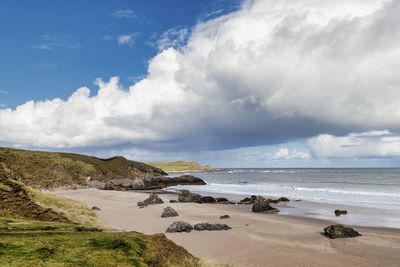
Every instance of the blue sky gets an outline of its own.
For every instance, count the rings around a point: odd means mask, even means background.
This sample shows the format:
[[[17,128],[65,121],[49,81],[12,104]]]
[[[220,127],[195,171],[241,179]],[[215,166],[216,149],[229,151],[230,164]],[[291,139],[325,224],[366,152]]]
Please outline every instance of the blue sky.
[[[171,29],[189,28],[201,20],[232,11],[238,8],[239,1],[217,0],[195,0],[191,1],[179,0],[166,0],[130,1],[126,0],[58,1],[47,0],[29,1],[11,1],[5,0],[0,3],[0,33],[2,37],[0,56],[0,70],[2,81],[0,90],[9,92],[1,96],[1,103],[11,107],[15,107],[27,101],[60,98],[66,99],[80,86],[92,86],[94,80],[99,77],[107,78],[119,75],[121,84],[128,86],[147,73],[148,61],[158,53],[158,48],[155,42],[165,32]],[[118,45],[118,37],[132,35],[132,41]]]
[[[397,71],[400,60],[399,3],[393,0],[340,0],[340,4],[332,1],[283,0],[279,2],[268,0],[235,0],[63,1],[5,1],[0,2],[0,145],[20,148],[79,152],[104,157],[120,155],[140,161],[193,160],[219,167],[398,167],[400,154],[400,81]]]

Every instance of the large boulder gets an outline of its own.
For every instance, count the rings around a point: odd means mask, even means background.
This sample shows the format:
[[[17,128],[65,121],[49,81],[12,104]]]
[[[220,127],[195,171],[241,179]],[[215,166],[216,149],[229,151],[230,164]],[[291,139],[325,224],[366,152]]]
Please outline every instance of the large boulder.
[[[232,229],[231,227],[225,224],[217,224],[203,223],[199,223],[194,225],[194,229],[200,231],[205,231],[203,230],[212,231],[228,230]]]
[[[252,209],[253,212],[260,213],[260,212],[267,213],[274,213],[279,212],[279,210],[270,206],[267,200],[261,196],[257,196],[253,206]]]
[[[165,218],[166,217],[175,217],[180,215],[172,208],[173,207],[168,206],[163,210],[161,217]]]
[[[231,202],[227,199],[223,197],[218,197],[214,199],[216,200],[215,201],[220,204],[230,204],[233,202]]]
[[[325,235],[326,236],[332,239],[337,238],[347,238],[361,236],[361,234],[356,231],[352,228],[348,227],[346,227],[340,224],[335,224],[337,225],[332,225],[328,226],[324,229]]]
[[[104,190],[105,188],[106,183],[99,181],[88,181],[86,185],[91,188],[95,188],[97,189]]]
[[[179,192],[178,201],[181,202],[189,202],[202,203],[201,196],[198,194],[191,193],[189,190],[180,190]]]
[[[160,176],[152,177],[148,177],[144,178],[144,182],[146,189],[161,189],[169,186],[184,185],[206,185],[205,181],[197,177],[190,175],[181,175],[183,176],[175,177],[164,177]]]
[[[192,229],[193,231],[193,227],[188,223],[183,221],[176,221],[169,226],[166,231],[167,233],[182,232],[191,232]]]
[[[160,204],[164,203],[162,199],[158,197],[158,195],[154,193],[151,193],[149,197],[143,201],[136,204],[139,206],[145,206],[149,205]]]

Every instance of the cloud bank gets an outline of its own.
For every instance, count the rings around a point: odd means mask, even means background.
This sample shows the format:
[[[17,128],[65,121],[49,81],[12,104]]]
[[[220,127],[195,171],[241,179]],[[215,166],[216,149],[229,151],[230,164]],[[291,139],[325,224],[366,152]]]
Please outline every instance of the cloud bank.
[[[335,1],[317,0],[250,0],[244,2],[240,10],[197,25],[190,32],[185,45],[177,47],[166,47],[176,44],[166,37],[159,45],[163,50],[149,62],[148,76],[126,89],[119,86],[117,76],[106,82],[98,78],[99,91],[91,96],[88,87],[79,88],[68,100],[57,99],[35,102],[31,101],[12,109],[0,109],[0,143],[16,145],[40,147],[103,147],[129,144],[140,148],[164,150],[194,150],[227,149],[247,146],[275,144],[297,139],[318,136],[309,142],[315,155],[330,156],[325,150],[326,145],[322,140],[329,136],[335,143],[330,147],[342,147],[340,143],[353,138],[350,134],[344,141],[333,136],[376,129],[387,129],[393,133],[400,132],[400,78],[398,71],[400,64],[400,2],[379,0],[339,0]],[[297,152],[283,151],[277,157],[288,157]],[[183,38],[179,32],[177,38]]]

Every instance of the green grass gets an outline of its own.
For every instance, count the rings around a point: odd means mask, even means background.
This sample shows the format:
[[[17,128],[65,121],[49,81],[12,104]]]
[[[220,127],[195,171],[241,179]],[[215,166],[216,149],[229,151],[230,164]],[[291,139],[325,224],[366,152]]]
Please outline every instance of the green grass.
[[[176,161],[172,162],[148,162],[145,164],[159,168],[166,172],[180,172],[189,171],[187,172],[194,171],[212,171],[213,169],[209,166],[207,165],[203,166],[195,162],[189,161]]]
[[[0,148],[0,164],[7,173],[19,181],[34,188],[44,188],[49,189],[68,186],[85,184],[89,176],[94,180],[107,181],[117,177],[121,177],[133,179],[144,176],[144,174],[149,173],[158,175],[165,173],[159,169],[147,165],[143,163],[128,160],[122,157],[115,157],[108,159],[101,159],[85,155],[69,153],[65,153],[21,150],[8,148]]]
[[[153,235],[149,236],[134,232],[122,233],[109,233],[93,232],[71,233],[53,233],[43,232],[41,233],[4,233],[0,234],[0,266],[190,266],[185,263],[190,262],[191,266],[200,266],[199,262],[183,248],[170,241],[162,234]]]

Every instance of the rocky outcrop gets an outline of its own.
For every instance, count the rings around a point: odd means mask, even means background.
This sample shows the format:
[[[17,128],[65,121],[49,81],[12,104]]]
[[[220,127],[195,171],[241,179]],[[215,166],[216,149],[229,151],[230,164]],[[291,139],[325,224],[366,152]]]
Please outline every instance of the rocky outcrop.
[[[228,215],[224,215],[220,216],[220,219],[228,219],[231,217]]]
[[[162,199],[157,196],[159,195],[152,193],[151,193],[149,197],[143,201],[136,204],[139,206],[145,206],[149,205],[160,204],[164,203]]]
[[[232,229],[231,227],[225,224],[217,224],[203,223],[199,223],[194,225],[194,229],[198,231],[205,231],[205,230],[209,231],[213,231],[228,230]]]
[[[178,201],[181,202],[187,202],[202,203],[201,196],[198,194],[191,193],[189,190],[180,190],[179,192]]]
[[[171,199],[169,202],[172,203],[177,203],[179,201]]]
[[[172,208],[173,207],[167,206],[168,207],[164,208],[163,212],[161,216],[161,217],[165,218],[166,217],[175,217],[180,215]]]
[[[192,229],[193,231],[193,227],[188,223],[183,221],[176,221],[169,226],[166,231],[167,233],[184,232],[191,232]]]
[[[135,190],[141,190],[146,189],[142,179],[137,179],[133,180],[124,178],[120,178],[118,179],[114,179],[110,181],[108,181],[105,185],[105,189],[108,190],[116,190],[120,191]]]
[[[335,212],[334,212],[336,216],[345,215],[347,215],[347,210],[335,210]]]
[[[105,190],[117,190],[121,191],[132,190],[144,190],[161,189],[169,186],[182,185],[202,185],[207,184],[203,180],[194,176],[190,175],[185,175],[177,177],[171,177],[155,176],[147,175],[142,178],[138,178],[134,180],[123,178],[112,179],[105,184]]]
[[[332,239],[337,238],[347,238],[361,236],[361,234],[356,231],[352,228],[346,227],[340,224],[335,224],[337,225],[331,225],[325,228],[324,230],[325,236],[326,236]]]
[[[97,181],[88,181],[86,185],[91,188],[95,188],[97,189],[104,190],[106,186],[106,183],[105,182]]]
[[[252,209],[253,212],[260,213],[275,213],[279,212],[279,210],[270,206],[267,200],[261,196],[257,196],[253,206]]]

